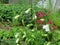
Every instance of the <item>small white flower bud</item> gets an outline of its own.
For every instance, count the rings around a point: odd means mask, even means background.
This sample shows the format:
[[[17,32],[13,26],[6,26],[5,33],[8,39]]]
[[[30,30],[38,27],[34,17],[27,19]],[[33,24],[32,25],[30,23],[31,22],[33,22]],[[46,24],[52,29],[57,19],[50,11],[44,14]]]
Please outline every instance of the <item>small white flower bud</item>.
[[[19,38],[17,38],[16,41],[17,44],[19,42]]]
[[[30,8],[26,10],[25,13],[30,13],[28,12],[32,9]]]
[[[39,19],[42,21],[44,21],[44,19]]]
[[[15,38],[17,38],[19,34],[20,33],[16,33]]]
[[[17,15],[13,18],[17,19],[20,15]]]

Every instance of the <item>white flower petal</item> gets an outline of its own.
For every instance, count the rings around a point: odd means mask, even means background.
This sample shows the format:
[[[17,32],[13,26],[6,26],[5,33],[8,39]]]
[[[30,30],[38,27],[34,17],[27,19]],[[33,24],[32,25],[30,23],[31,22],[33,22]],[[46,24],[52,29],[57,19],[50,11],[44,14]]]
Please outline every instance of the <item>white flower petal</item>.
[[[48,24],[44,25],[43,26],[43,30],[44,28],[46,32],[49,32],[50,31],[49,26]]]

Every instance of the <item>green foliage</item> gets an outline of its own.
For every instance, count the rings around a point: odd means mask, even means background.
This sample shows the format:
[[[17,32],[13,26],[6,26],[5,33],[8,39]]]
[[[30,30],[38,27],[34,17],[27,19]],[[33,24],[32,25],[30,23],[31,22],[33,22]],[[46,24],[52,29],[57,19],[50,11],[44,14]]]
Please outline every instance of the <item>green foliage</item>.
[[[5,45],[3,44],[16,45],[16,39],[18,39],[19,38],[19,41],[18,42],[19,45],[24,45],[25,44],[25,45],[46,45],[46,44],[49,44],[49,45],[57,45],[58,44],[59,45],[60,43],[59,43],[59,40],[60,40],[60,32],[59,31],[48,32],[48,33],[44,32],[42,29],[41,31],[37,31],[38,30],[32,29],[31,31],[30,29],[24,27],[22,28],[22,27],[19,28],[19,27],[13,27],[12,30],[8,31],[7,30],[2,30],[0,31],[0,41],[1,41],[1,44]],[[17,38],[15,38],[15,36],[17,33],[19,33],[18,37]],[[24,28],[24,29],[23,28]],[[11,44],[12,43],[12,44]]]
[[[55,25],[59,26],[60,28],[60,14],[57,12],[52,12],[51,14],[50,12],[49,19],[52,19]]]
[[[3,20],[7,21],[9,21],[7,20],[12,21],[13,16],[17,15],[17,14],[21,12],[17,11],[20,9],[17,8],[21,8],[19,6],[16,8],[15,6],[9,5],[0,5],[0,16]],[[1,9],[1,7],[2,7],[2,8]],[[17,9],[17,10],[16,11],[16,9]]]
[[[25,29],[19,28],[21,29],[15,27],[10,31],[5,30],[4,32],[4,30],[0,32],[0,39],[3,44],[9,43],[7,44],[11,45],[11,43],[14,45],[15,44],[16,45],[16,41],[15,43],[16,39],[14,36],[17,34],[15,33],[19,33],[18,37],[20,41],[20,43],[18,44],[23,45],[21,44],[25,45],[23,44],[26,43],[26,45],[43,45],[45,40],[43,40],[45,39],[41,37],[42,35],[41,36],[42,31],[40,34],[40,31],[34,30],[34,31],[24,28]],[[22,36],[26,35],[25,36],[25,37]],[[7,41],[8,39],[8,43]],[[38,42],[38,43],[37,44],[37,42]]]
[[[1,4],[7,4],[9,1],[10,0],[0,0]]]
[[[48,10],[47,9],[43,9],[43,8],[37,8],[36,7],[34,9],[30,7],[30,5],[26,7],[25,5],[0,5],[0,22],[8,22],[8,23],[11,22],[11,24],[13,24],[14,25],[14,27],[13,26],[11,30],[0,30],[0,42],[1,42],[1,45],[16,45],[16,40],[19,39],[18,43],[19,45],[59,45],[60,44],[60,31],[56,31],[55,30],[50,32],[45,32],[45,30],[41,29],[41,30],[37,30],[36,27],[33,27],[37,25],[35,23],[36,22],[36,19],[35,19],[36,13],[40,11],[48,14],[48,17],[47,17],[48,19],[52,19],[53,20],[54,25],[60,26],[59,24],[60,24],[59,20],[60,20],[60,16],[59,16],[59,13],[53,13],[53,12],[52,13],[48,13]],[[22,25],[22,27],[15,27],[15,25],[19,25],[20,24],[20,26]],[[18,37],[17,38],[15,36],[17,33],[19,33]],[[29,8],[31,8],[30,11],[28,11],[28,13],[24,12],[30,9]],[[25,26],[27,26],[25,27]],[[17,16],[18,16],[18,17]],[[16,17],[17,17],[17,18]],[[33,19],[34,18],[34,19]],[[39,27],[40,28],[40,27]],[[53,30],[53,29],[52,29]]]
[[[23,17],[25,21],[25,22],[29,19],[25,19],[31,17],[32,14],[30,12],[28,16],[28,14],[25,14],[25,11],[31,6],[27,6],[27,8],[25,5],[21,5],[17,4],[19,5],[0,5],[0,21],[5,22],[3,21],[9,22],[13,22],[11,23],[15,24],[22,23]],[[20,15],[17,19],[13,18],[18,15],[19,15]],[[29,23],[28,21],[27,23]],[[22,6],[24,7],[21,7]],[[29,17],[29,15],[30,15],[30,16]],[[17,22],[18,22],[19,23],[17,23]]]

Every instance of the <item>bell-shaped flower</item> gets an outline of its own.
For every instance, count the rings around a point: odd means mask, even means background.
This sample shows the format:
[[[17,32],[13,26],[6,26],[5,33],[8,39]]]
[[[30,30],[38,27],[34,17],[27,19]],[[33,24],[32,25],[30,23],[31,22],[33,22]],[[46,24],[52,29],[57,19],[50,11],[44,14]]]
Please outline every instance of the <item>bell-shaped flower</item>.
[[[37,15],[39,18],[43,18],[43,12],[38,12]]]
[[[54,21],[50,20],[49,19],[48,24],[53,24],[53,22]]]
[[[57,26],[52,26],[53,29],[57,29]]]

